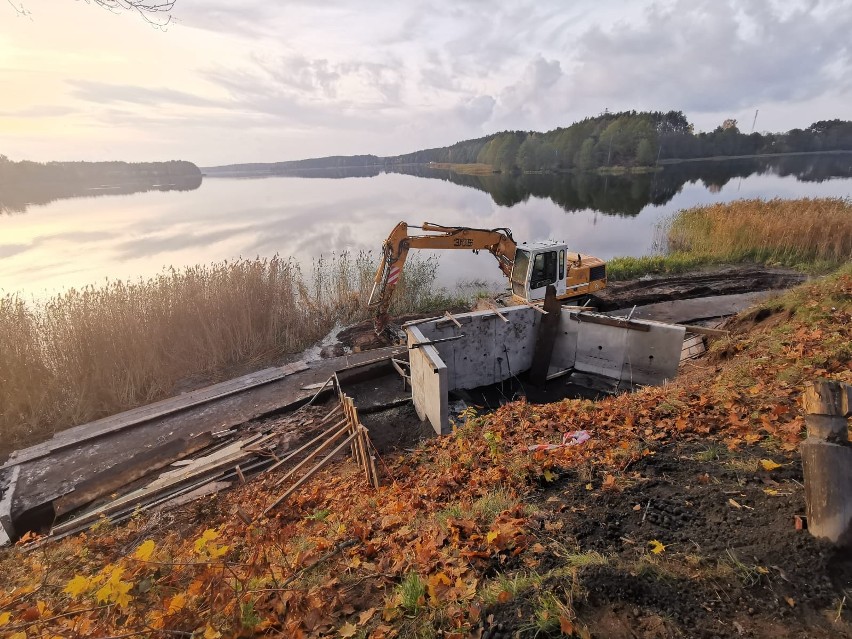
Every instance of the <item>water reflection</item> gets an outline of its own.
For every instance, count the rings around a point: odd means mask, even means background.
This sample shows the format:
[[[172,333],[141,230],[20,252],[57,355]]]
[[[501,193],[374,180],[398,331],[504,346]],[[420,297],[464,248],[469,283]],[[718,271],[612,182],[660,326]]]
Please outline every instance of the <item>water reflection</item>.
[[[164,185],[162,177],[155,177],[129,180],[124,179],[114,184],[104,184],[101,179],[65,181],[26,181],[0,184],[0,214],[8,214],[25,213],[31,205],[44,205],[62,199],[86,197],[97,197],[113,195],[126,195],[151,191],[190,191],[200,188],[202,181],[202,175],[172,178],[172,182]]]
[[[827,179],[852,177],[852,153],[837,153],[760,158],[747,158],[718,161],[694,161],[663,165],[659,170],[641,174],[603,174],[588,172],[561,174],[510,174],[468,175],[422,165],[408,165],[389,167],[367,167],[281,171],[274,174],[287,177],[323,178],[373,177],[383,173],[397,173],[446,181],[488,193],[496,205],[510,207],[534,197],[551,200],[564,210],[570,212],[591,209],[607,215],[636,216],[648,205],[663,205],[672,200],[687,183],[702,183],[710,192],[716,192],[733,180],[756,175],[793,176],[802,182],[821,182]]]

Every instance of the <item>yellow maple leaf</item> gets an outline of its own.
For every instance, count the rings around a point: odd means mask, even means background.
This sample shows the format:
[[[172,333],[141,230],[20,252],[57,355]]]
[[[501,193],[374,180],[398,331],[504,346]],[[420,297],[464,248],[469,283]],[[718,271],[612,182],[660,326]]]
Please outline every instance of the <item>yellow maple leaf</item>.
[[[11,614],[10,612],[2,612],[4,613],[0,613],[0,627],[4,626],[8,624],[10,620]]]
[[[21,631],[20,631],[13,634],[8,638],[11,639],[27,639],[27,636],[25,632]]]
[[[63,592],[75,598],[77,598],[87,591],[91,584],[90,578],[80,575],[75,575],[66,585]]]
[[[543,472],[543,476],[546,482],[551,483],[559,477],[554,472],[549,469],[545,469]]]
[[[121,581],[114,585],[112,599],[119,607],[123,608],[127,606],[133,598],[132,596],[128,594],[130,589],[132,588],[132,583]]]
[[[486,538],[488,544],[492,543],[498,538],[500,533],[497,531],[491,531],[487,533]]]
[[[220,639],[222,635],[217,631],[208,623],[206,626],[203,636],[203,639]]]
[[[173,597],[171,599],[168,606],[168,614],[174,614],[178,612],[184,608],[186,604],[186,595],[182,593],[178,593]]]
[[[111,596],[112,592],[112,584],[108,582],[106,584],[96,591],[95,595],[97,603],[101,603],[109,600]]]
[[[198,539],[194,543],[194,548],[196,553],[202,553],[205,548],[209,542],[214,540],[218,538],[219,534],[216,530],[212,529],[206,529]]]
[[[229,545],[221,545],[221,546],[213,544],[207,549],[210,557],[215,559],[221,557],[226,554],[229,549]]]
[[[339,634],[342,639],[349,639],[352,637],[354,637],[357,632],[357,628],[354,624],[347,622],[339,629]]]
[[[647,543],[651,548],[651,552],[654,554],[660,554],[665,551],[666,545],[657,540],[652,540]]]
[[[764,470],[771,471],[781,467],[782,465],[771,460],[767,459],[760,459],[760,463]]]
[[[146,539],[136,550],[133,555],[133,558],[142,561],[148,561],[156,547],[155,542],[151,539]]]

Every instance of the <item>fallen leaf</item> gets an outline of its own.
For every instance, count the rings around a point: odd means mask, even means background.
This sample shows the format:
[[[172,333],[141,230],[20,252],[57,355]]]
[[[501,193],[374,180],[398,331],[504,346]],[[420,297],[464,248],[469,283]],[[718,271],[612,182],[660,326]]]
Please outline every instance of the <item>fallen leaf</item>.
[[[204,634],[203,635],[203,639],[220,639],[222,635],[216,630],[208,623],[205,628]]]
[[[7,612],[0,613],[0,627],[4,626],[9,624],[11,613],[7,611]]]
[[[148,539],[139,546],[136,550],[132,556],[136,559],[142,561],[148,561],[152,554],[156,546],[155,542],[152,539]]]
[[[339,628],[339,636],[344,639],[349,639],[354,636],[358,631],[357,627],[353,624],[348,622]]]
[[[184,593],[179,593],[174,596],[171,599],[168,606],[168,615],[174,614],[184,608],[186,604],[186,597]]]
[[[728,503],[732,506],[738,509],[742,509],[742,505],[732,498],[729,498]]]
[[[794,599],[790,597],[786,597],[784,598],[787,604],[791,607],[795,607],[796,603]]]
[[[654,554],[660,554],[665,551],[666,545],[662,544],[659,540],[652,540],[647,543],[651,548],[651,552]]]
[[[781,467],[783,465],[768,459],[760,459],[760,463],[764,470],[771,471]]]
[[[359,615],[358,625],[363,625],[367,623],[374,615],[378,610],[374,607],[367,610],[361,612]]]
[[[559,618],[560,625],[560,629],[561,633],[567,636],[571,636],[574,632],[574,626],[572,622],[567,618],[561,615]]]
[[[90,585],[90,579],[80,575],[75,575],[66,585],[63,592],[75,598],[78,597],[89,589]]]

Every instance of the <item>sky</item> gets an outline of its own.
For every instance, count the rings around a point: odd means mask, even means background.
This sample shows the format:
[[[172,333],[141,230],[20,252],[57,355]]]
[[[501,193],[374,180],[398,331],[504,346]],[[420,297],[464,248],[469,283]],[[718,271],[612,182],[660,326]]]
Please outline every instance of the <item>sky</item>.
[[[741,130],[750,131],[757,110],[757,131],[784,131],[823,119],[852,119],[852,0],[809,1],[729,0],[608,1],[564,0],[464,0],[379,3],[362,0],[230,0],[176,0],[168,27],[157,29],[131,11],[110,12],[94,3],[74,0],[0,0],[0,153],[17,160],[191,160],[202,167],[239,162],[267,162],[342,154],[390,155],[439,146],[508,129],[547,130],[610,110],[682,110],[698,130],[711,130],[728,118],[738,119]]]

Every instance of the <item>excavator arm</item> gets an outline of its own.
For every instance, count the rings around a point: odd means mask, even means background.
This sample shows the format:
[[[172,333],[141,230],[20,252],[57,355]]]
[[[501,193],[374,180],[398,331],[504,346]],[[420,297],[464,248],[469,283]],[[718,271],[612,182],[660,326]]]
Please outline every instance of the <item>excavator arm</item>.
[[[426,249],[445,249],[488,250],[498,261],[498,266],[507,277],[511,275],[517,245],[513,238],[510,230],[503,228],[489,230],[463,227],[450,227],[429,223],[410,227],[404,222],[400,222],[393,230],[382,246],[382,258],[376,273],[369,303],[370,307],[375,307],[375,333],[380,334],[387,326],[389,319],[388,312],[394,291],[400,280],[404,264],[409,250],[413,248]],[[408,228],[418,228],[430,234],[426,235],[409,235]]]

